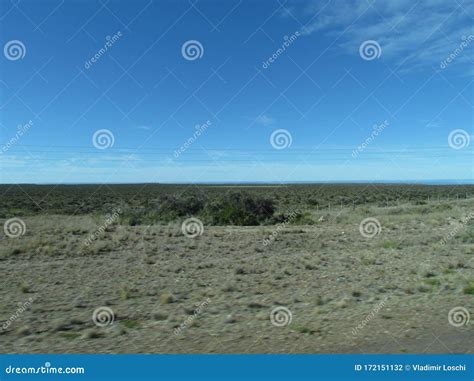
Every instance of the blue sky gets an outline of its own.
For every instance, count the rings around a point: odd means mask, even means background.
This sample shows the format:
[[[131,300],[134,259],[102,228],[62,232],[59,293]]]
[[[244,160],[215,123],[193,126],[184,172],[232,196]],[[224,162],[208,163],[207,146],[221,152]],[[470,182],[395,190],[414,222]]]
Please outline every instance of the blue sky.
[[[1,42],[0,183],[154,182],[333,181],[371,181],[453,179],[472,182],[474,176],[473,121],[474,3],[465,0],[377,1],[203,1],[6,1],[0,3]]]

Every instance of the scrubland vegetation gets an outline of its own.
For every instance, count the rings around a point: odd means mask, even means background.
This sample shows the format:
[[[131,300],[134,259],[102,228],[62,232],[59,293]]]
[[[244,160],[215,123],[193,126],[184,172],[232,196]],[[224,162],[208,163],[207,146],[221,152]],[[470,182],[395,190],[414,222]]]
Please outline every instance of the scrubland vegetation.
[[[27,229],[16,239],[2,234],[0,250],[0,298],[0,337],[2,352],[13,353],[246,353],[359,353],[374,352],[397,353],[472,353],[474,301],[474,219],[469,217],[474,209],[474,186],[362,185],[305,185],[244,187],[155,185],[1,186],[0,222],[19,217]],[[448,320],[449,312],[457,306],[470,311],[472,322],[455,328]],[[196,217],[202,224],[202,230],[192,237],[183,233],[183,221]],[[273,324],[271,312],[283,306],[292,316],[283,325]],[[93,318],[94,312],[105,307],[114,313],[112,322],[100,325]],[[361,234],[361,221],[374,218],[381,227],[372,234]]]

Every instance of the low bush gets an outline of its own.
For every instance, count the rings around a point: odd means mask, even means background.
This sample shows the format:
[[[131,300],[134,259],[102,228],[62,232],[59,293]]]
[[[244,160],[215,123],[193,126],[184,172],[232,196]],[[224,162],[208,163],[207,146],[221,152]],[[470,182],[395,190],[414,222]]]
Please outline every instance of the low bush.
[[[187,196],[166,195],[161,197],[158,201],[158,212],[161,218],[168,220],[172,220],[178,217],[194,215],[198,214],[204,207],[205,203],[204,199],[199,197],[195,195]]]
[[[274,219],[275,205],[273,200],[266,198],[254,196],[244,192],[229,192],[212,199],[207,199],[194,195],[185,195],[181,196],[171,195],[164,195],[157,199],[154,205],[150,205],[146,208],[125,208],[123,212],[120,216],[120,223],[133,226],[138,225],[165,223],[178,219],[192,216],[200,218],[206,223],[212,225],[229,225],[252,226],[267,223],[275,223]]]
[[[203,211],[203,218],[209,223],[213,225],[233,225],[250,226],[259,225],[270,221],[275,211],[274,201],[266,198],[252,196],[244,192],[226,193],[222,198],[220,198],[207,203]]]

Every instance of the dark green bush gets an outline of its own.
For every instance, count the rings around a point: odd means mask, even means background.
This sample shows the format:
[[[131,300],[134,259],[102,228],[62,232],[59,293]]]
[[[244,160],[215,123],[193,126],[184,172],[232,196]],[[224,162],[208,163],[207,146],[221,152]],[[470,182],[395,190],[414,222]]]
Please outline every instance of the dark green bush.
[[[246,193],[240,192],[228,193],[222,197],[207,203],[203,211],[203,216],[206,221],[214,225],[233,225],[250,226],[262,224],[270,220],[275,212],[275,206],[273,200],[252,196]]]
[[[275,210],[274,201],[267,198],[257,197],[244,192],[232,192],[219,195],[212,200],[206,200],[196,195],[165,195],[160,197],[154,204],[146,208],[126,208],[120,217],[121,223],[133,226],[135,225],[150,224],[172,221],[181,218],[191,216],[201,218],[207,223],[213,225],[231,225],[250,226],[259,225],[265,223],[274,223],[273,217]]]
[[[169,222],[181,217],[196,215],[202,210],[205,204],[204,200],[194,195],[189,196],[181,195],[163,195],[153,202],[149,202],[147,208],[126,208],[120,217],[120,223],[132,226],[147,224],[153,224],[161,222]]]
[[[159,217],[158,213],[154,210],[147,208],[127,208],[120,214],[119,219],[120,224],[130,225],[131,226],[142,225],[153,224],[159,221]]]
[[[195,195],[186,196],[166,195],[159,198],[158,203],[158,214],[164,219],[170,220],[174,219],[178,217],[189,216],[198,214],[204,207],[205,203],[203,199]]]

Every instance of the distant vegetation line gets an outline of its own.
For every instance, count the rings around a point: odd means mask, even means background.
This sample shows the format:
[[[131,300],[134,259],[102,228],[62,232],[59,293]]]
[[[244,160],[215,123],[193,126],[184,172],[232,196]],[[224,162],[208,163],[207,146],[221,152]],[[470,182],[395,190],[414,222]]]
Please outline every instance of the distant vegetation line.
[[[350,208],[354,209],[368,205],[384,207],[395,207],[407,203],[423,206],[436,201],[440,205],[455,200],[469,199],[474,197],[474,185],[445,185],[359,184],[296,184],[285,186],[248,186],[244,187],[192,185],[138,184],[131,185],[123,184],[109,185],[67,185],[0,185],[0,218],[45,214],[78,215],[91,214],[104,215],[112,213],[119,209],[122,223],[131,225],[164,223],[198,215],[206,224],[221,225],[248,225],[271,224],[285,221],[288,215],[294,215],[293,222],[304,221],[309,224],[308,211],[313,211]]]

